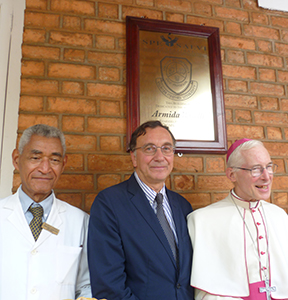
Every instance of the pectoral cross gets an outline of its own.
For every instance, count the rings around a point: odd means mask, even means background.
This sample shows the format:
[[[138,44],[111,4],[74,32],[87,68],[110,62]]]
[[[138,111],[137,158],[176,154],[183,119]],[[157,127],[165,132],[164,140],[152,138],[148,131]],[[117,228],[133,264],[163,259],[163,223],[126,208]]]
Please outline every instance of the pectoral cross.
[[[262,293],[266,292],[266,298],[267,300],[271,300],[271,296],[270,295],[271,291],[274,292],[276,291],[276,287],[274,286],[275,287],[270,287],[269,284],[269,279],[266,278],[265,281],[265,287],[260,287],[259,289],[260,293]]]

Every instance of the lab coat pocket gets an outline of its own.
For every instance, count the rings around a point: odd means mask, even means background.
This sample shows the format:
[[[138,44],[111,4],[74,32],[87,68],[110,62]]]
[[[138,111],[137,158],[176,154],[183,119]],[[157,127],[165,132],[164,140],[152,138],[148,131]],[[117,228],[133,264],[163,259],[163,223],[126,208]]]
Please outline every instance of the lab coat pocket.
[[[81,252],[83,248],[81,247],[62,246],[58,246],[57,248],[56,255],[56,266],[57,270],[56,281],[61,284],[75,284],[77,275],[77,273],[80,257]]]

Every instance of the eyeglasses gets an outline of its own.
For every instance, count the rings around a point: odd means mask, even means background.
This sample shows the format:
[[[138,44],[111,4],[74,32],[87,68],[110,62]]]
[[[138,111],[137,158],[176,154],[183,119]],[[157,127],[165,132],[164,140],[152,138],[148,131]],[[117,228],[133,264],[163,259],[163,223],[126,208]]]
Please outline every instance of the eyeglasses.
[[[170,144],[165,144],[160,147],[155,146],[157,145],[151,144],[146,144],[148,145],[143,145],[145,146],[135,148],[134,151],[140,149],[141,149],[144,154],[148,156],[152,156],[156,154],[158,148],[160,148],[163,155],[165,156],[169,156],[174,154],[175,148]]]
[[[278,166],[277,164],[269,164],[265,167],[259,166],[255,166],[250,169],[246,168],[236,167],[231,167],[234,168],[244,170],[246,170],[251,172],[252,177],[258,177],[262,175],[264,171],[265,168],[269,174],[269,175],[273,175],[276,171]]]

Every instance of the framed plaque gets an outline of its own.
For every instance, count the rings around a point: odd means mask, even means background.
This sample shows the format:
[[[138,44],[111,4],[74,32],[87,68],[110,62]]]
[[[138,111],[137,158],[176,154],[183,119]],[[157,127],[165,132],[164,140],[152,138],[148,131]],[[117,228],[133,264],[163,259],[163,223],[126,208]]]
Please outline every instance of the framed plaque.
[[[131,17],[126,17],[127,57],[127,151],[132,132],[141,124],[150,120],[158,120],[169,127],[176,139],[176,153],[194,153],[223,154],[227,152],[227,144],[222,75],[220,45],[218,28]]]

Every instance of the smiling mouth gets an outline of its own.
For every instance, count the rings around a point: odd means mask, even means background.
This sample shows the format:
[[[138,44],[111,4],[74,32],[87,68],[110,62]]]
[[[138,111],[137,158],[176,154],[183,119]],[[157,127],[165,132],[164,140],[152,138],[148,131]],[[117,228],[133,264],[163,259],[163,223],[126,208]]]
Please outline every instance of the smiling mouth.
[[[261,189],[268,189],[269,186],[267,185],[260,185],[262,186],[259,185],[257,186],[256,187],[256,188]]]

